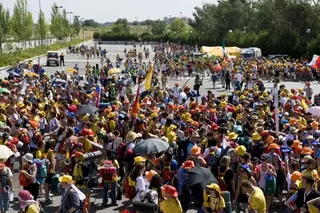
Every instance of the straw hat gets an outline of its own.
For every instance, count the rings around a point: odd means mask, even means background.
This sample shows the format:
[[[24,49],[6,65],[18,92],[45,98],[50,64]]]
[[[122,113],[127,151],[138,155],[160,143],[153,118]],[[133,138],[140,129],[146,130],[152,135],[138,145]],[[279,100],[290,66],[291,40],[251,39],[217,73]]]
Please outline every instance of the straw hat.
[[[221,190],[218,184],[213,183],[211,184],[206,186],[207,188],[211,190],[215,190],[220,196],[221,194]]]
[[[193,146],[191,149],[190,153],[192,154],[190,155],[200,155],[201,153],[201,148],[197,146]]]
[[[131,131],[129,131],[126,136],[126,141],[133,141],[137,138],[137,134],[135,132]]]
[[[146,160],[144,157],[138,156],[134,158],[134,164],[140,163],[141,162],[145,162]]]
[[[64,175],[60,177],[59,178],[59,182],[62,183],[73,184],[74,182],[72,176],[68,175]]]

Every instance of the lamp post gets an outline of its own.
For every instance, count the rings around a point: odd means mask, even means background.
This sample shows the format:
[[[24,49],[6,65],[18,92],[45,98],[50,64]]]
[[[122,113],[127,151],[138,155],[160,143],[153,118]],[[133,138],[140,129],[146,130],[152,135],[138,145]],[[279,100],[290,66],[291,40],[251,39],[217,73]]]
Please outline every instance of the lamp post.
[[[63,39],[62,38],[62,18],[60,13],[60,9],[64,8],[61,6],[57,6],[55,7],[58,11],[59,17],[59,29],[60,33],[59,31],[60,36],[59,40]]]
[[[39,28],[40,26],[40,42],[42,46],[43,44],[43,28],[42,21],[45,21],[43,20],[42,19],[42,13],[41,4],[41,0],[39,0],[39,15],[40,23],[39,21],[40,25]]]
[[[71,16],[73,13],[74,12],[69,12],[71,11],[67,12],[67,14],[69,17],[68,16],[69,20],[69,31],[68,29],[69,33],[69,37],[71,38]]]

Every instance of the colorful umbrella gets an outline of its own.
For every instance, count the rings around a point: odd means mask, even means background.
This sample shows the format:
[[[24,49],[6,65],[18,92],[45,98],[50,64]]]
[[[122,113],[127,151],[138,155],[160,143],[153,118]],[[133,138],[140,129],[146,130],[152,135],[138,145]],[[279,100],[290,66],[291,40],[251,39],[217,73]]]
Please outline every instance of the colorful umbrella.
[[[8,147],[4,145],[0,145],[0,162],[6,162],[8,158],[12,156],[13,155],[15,154],[8,148]]]
[[[67,68],[67,71],[73,73],[78,73],[78,71],[76,69],[72,68]]]
[[[6,88],[4,88],[0,87],[0,93],[10,93],[10,91]]]
[[[112,68],[114,69],[110,69],[108,72],[109,75],[117,74],[121,73],[121,70],[117,68]]]

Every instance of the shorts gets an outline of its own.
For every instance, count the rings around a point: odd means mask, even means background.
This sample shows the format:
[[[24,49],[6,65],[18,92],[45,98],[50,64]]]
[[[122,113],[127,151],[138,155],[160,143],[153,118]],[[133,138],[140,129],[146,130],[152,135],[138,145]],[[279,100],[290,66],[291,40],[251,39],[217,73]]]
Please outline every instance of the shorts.
[[[52,174],[48,174],[45,180],[45,184],[46,183],[49,185],[51,185],[53,176],[53,172]]]

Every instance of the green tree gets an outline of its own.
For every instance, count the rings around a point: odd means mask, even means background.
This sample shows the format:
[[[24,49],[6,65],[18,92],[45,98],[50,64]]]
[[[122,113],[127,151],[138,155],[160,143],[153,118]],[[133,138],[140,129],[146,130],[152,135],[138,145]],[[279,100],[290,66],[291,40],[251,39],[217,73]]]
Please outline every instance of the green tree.
[[[112,32],[117,33],[127,33],[129,32],[129,28],[127,19],[119,19],[114,23],[112,25]]]
[[[6,38],[6,37],[9,32],[9,26],[10,14],[8,9],[4,9],[2,4],[0,2],[0,52],[2,52],[2,40]]]
[[[151,25],[152,29],[151,27],[151,31],[154,35],[158,35],[163,34],[163,33],[166,29],[167,26],[165,22],[161,20],[155,20],[157,21],[152,21],[150,25]]]
[[[81,28],[81,26],[79,20],[79,16],[74,16],[73,23],[73,27],[75,35],[78,36],[80,32]]]
[[[99,23],[98,23],[92,19],[87,19],[89,20],[84,20],[83,24],[82,25],[82,26],[87,27],[96,27],[94,28],[99,27]]]
[[[45,39],[47,35],[48,31],[48,25],[46,23],[44,13],[41,11],[39,15],[37,26],[37,33],[40,38],[41,39]]]
[[[59,9],[56,4],[53,4],[51,8],[51,18],[50,31],[53,36],[57,38],[60,38],[62,35],[62,27],[61,16],[59,12]]]
[[[61,36],[63,37],[67,37],[71,34],[71,30],[70,25],[68,19],[68,17],[66,9],[63,9],[61,17],[61,28],[62,28],[61,32]]]
[[[170,28],[170,30],[173,32],[180,33],[184,33],[186,29],[186,25],[184,21],[181,19],[176,19],[171,23]]]
[[[33,20],[31,12],[28,9],[28,5],[27,0],[17,0],[15,5],[14,8],[13,14],[10,21],[11,29],[13,34],[16,39],[21,41],[25,41],[29,40],[32,36],[33,32]]]

